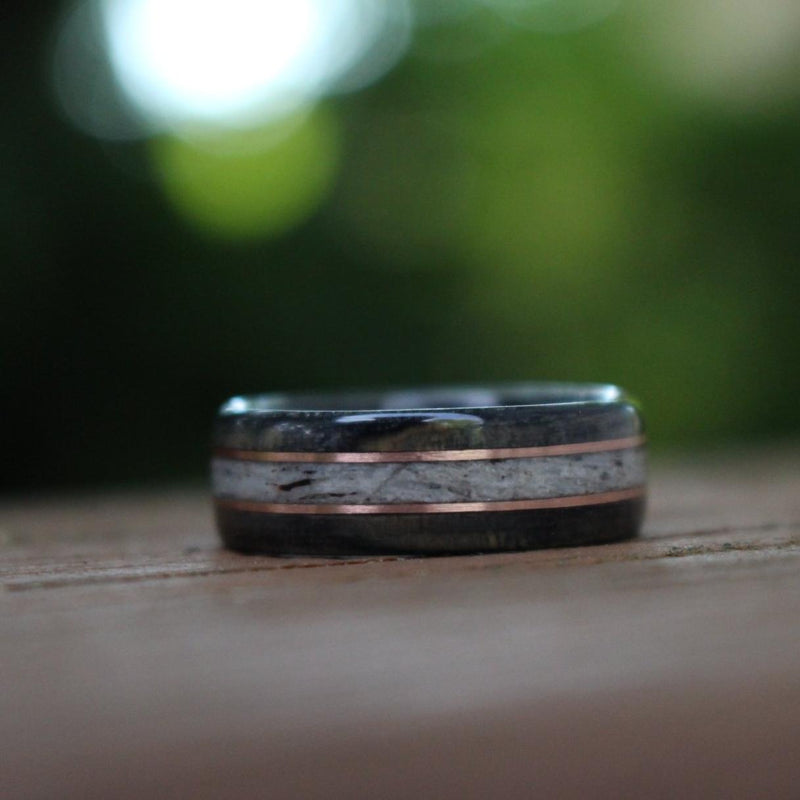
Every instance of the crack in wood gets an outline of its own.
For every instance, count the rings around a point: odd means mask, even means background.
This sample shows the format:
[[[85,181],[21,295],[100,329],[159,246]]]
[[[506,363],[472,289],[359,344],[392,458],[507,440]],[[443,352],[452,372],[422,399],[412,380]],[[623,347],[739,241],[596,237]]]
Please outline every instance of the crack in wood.
[[[302,560],[264,563],[209,564],[175,563],[171,565],[142,563],[125,566],[118,563],[110,565],[82,563],[83,571],[66,574],[54,564],[48,566],[59,571],[55,574],[31,569],[23,579],[18,575],[5,579],[2,585],[6,591],[14,592],[107,584],[254,573],[301,569],[311,569],[404,561],[427,561],[425,557],[399,555],[332,559],[313,561]],[[459,557],[479,569],[497,566],[497,557],[508,559],[498,566],[515,565],[523,560],[527,566],[537,568],[674,559],[702,555],[717,555],[734,552],[756,552],[773,553],[800,547],[800,536],[788,535],[783,540],[767,542],[750,541],[690,542],[683,544],[665,544],[664,537],[639,539],[615,545]],[[685,538],[702,535],[741,535],[779,530],[789,531],[800,529],[800,522],[740,527],[725,527],[670,535]]]

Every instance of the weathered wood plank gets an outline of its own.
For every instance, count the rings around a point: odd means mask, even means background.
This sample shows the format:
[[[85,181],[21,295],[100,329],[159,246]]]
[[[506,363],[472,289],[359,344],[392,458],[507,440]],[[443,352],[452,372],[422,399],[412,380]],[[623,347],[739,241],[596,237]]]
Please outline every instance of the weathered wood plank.
[[[0,772],[9,797],[269,796],[274,797],[395,797],[578,796],[797,797],[800,766],[793,747],[800,729],[800,453],[794,449],[656,469],[648,528],[640,541],[592,548],[442,559],[299,560],[244,557],[218,549],[203,491],[11,503],[0,509],[2,604],[2,692],[0,696]]]

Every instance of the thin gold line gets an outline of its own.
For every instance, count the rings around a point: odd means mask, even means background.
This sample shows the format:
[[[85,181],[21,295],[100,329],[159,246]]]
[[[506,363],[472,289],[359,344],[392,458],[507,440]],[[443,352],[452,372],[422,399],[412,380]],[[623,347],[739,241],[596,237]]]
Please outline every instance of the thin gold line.
[[[644,444],[647,439],[642,435],[617,439],[531,447],[519,447],[484,449],[373,452],[280,452],[219,448],[214,451],[214,457],[237,460],[265,462],[336,463],[383,463],[460,461],[506,459],[585,454],[635,448]]]
[[[218,508],[240,511],[277,514],[397,514],[452,513],[529,510],[563,508],[605,504],[643,497],[645,493],[644,486],[599,493],[535,499],[498,501],[434,503],[345,504],[314,504],[276,503],[229,499],[215,499]]]

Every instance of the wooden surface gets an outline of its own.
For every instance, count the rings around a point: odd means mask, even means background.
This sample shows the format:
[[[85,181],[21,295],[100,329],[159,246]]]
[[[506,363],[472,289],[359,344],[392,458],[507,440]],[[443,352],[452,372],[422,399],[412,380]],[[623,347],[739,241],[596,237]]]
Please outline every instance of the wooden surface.
[[[0,511],[2,630],[0,715],[0,796],[17,798],[240,797],[727,797],[800,798],[800,447],[775,452],[746,452],[655,467],[646,534],[633,543],[509,555],[431,559],[285,560],[238,556],[218,549],[205,494],[198,490],[4,503]]]

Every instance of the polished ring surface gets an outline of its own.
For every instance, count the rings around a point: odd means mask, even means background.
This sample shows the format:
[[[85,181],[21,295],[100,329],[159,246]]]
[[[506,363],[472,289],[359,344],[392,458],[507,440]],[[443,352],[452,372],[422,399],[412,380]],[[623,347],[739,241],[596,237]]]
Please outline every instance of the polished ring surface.
[[[645,438],[641,413],[619,388],[610,385],[530,383],[482,387],[449,387],[369,393],[263,395],[231,398],[220,410],[215,423],[212,480],[217,522],[224,544],[242,552],[318,555],[399,554],[448,554],[517,550],[607,542],[636,536],[643,515],[645,495]]]

